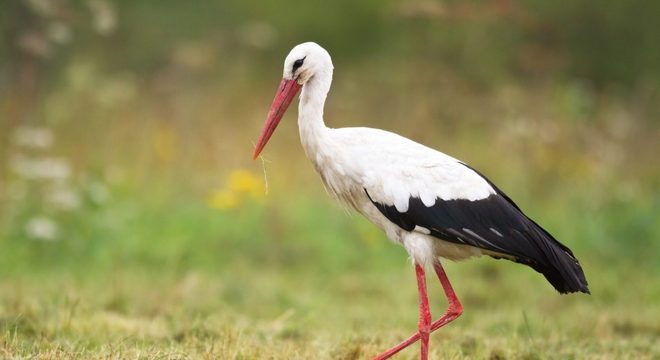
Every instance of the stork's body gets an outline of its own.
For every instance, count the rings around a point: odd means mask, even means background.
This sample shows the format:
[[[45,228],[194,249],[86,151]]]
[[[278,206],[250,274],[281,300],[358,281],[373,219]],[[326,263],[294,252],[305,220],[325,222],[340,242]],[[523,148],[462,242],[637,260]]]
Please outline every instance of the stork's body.
[[[404,246],[415,264],[420,300],[420,321],[419,332],[400,344],[380,355],[379,359],[388,358],[416,340],[422,339],[422,359],[427,358],[429,333],[459,316],[462,309],[441,266],[439,257],[457,260],[473,256],[485,255],[513,260],[530,266],[544,275],[560,293],[581,291],[588,292],[587,283],[580,266],[571,251],[530,219],[502,192],[486,178],[462,162],[442,153],[390,132],[368,128],[327,128],[323,119],[323,107],[331,84],[333,68],[330,57],[324,49],[313,43],[305,43],[295,47],[285,61],[284,77],[272,105],[264,130],[255,150],[255,157],[260,153],[298,90],[302,86],[298,122],[301,140],[305,153],[319,173],[328,192],[366,217],[384,231],[391,240]],[[426,294],[425,269],[434,267],[449,301],[449,310],[437,321],[432,323]]]
[[[453,158],[390,132],[368,128],[346,128],[336,129],[324,128],[325,136],[303,141],[304,150],[319,174],[328,192],[339,201],[355,209],[384,231],[391,240],[404,246],[416,264],[431,265],[437,256],[458,260],[483,253],[483,249],[438,240],[430,234],[430,229],[419,226],[408,231],[385,216],[374,203],[388,205],[402,213],[408,212],[410,198],[421,198],[430,206],[435,205],[438,194],[442,193],[441,201],[460,197],[474,199],[485,198],[495,192],[485,180]]]

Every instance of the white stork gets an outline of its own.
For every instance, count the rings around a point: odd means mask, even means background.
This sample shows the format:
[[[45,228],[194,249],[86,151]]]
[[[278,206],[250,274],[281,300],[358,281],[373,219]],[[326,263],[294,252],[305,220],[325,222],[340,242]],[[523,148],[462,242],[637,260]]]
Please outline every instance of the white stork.
[[[331,85],[333,66],[329,53],[316,43],[308,42],[294,47],[285,59],[283,76],[253,155],[256,159],[270,138],[292,100],[301,87],[298,123],[303,150],[320,175],[328,192],[366,217],[385,232],[393,242],[403,245],[411,257],[416,271],[420,308],[420,319],[417,333],[375,358],[387,359],[421,338],[421,359],[427,359],[429,334],[458,317],[462,312],[462,306],[456,296],[440,262],[440,257],[454,260],[483,255],[511,260],[531,267],[542,274],[560,293],[589,292],[584,274],[579,263],[570,250],[523,213],[513,201],[485,177],[461,161],[391,132],[363,127],[333,129],[326,127],[323,117],[324,104]],[[426,290],[425,269],[434,268],[449,302],[448,310],[436,322],[432,321]]]

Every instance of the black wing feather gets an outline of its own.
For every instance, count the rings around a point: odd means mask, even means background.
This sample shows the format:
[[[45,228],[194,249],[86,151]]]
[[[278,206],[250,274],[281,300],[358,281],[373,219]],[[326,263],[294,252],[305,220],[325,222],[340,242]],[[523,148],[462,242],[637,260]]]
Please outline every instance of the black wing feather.
[[[431,235],[445,241],[472,246],[505,255],[520,263],[528,265],[545,276],[550,283],[561,293],[581,291],[588,293],[587,281],[579,263],[569,248],[560,243],[551,235],[523,213],[520,209],[509,197],[482,175],[477,172],[492,186],[496,193],[484,199],[473,201],[462,199],[448,200],[436,199],[434,206],[426,207],[419,198],[413,197],[409,199],[408,211],[401,213],[394,206],[378,203],[367,193],[371,201],[385,217],[406,231],[411,231],[417,226],[423,227],[429,230]]]

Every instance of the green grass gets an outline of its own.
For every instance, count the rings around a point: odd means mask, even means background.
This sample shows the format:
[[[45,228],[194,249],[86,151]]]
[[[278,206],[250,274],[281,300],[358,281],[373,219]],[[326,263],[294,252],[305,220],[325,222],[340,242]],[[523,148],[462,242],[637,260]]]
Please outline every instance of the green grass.
[[[60,274],[23,277],[3,282],[0,353],[5,357],[86,358],[90,357],[139,358],[368,358],[414,332],[417,317],[416,298],[412,272],[403,265],[387,272],[367,267],[361,273],[339,272],[334,276],[323,275],[313,270],[309,273],[294,273],[275,268],[237,265],[216,273],[191,270],[175,274],[167,270],[126,269],[74,278]],[[511,266],[499,271],[497,281],[487,281],[493,267],[479,263],[448,267],[466,309],[465,316],[432,336],[432,353],[441,358],[650,358],[658,355],[658,307],[651,306],[658,297],[640,285],[656,280],[652,277],[638,279],[643,283],[594,284],[594,296],[558,296],[538,277],[524,275]],[[435,285],[431,295],[436,315],[443,310],[444,301]],[[602,298],[615,286],[618,297],[612,299]],[[416,358],[417,349],[405,351],[403,358]]]
[[[3,284],[2,357],[23,357],[32,356],[62,358],[78,357],[119,358],[368,358],[410,334],[416,326],[416,301],[412,275],[405,271],[384,273],[343,274],[330,279],[316,274],[295,275],[268,269],[235,268],[231,274],[213,274],[191,271],[184,274],[158,274],[130,269],[84,279],[73,279],[61,276],[42,276],[37,279],[22,279],[12,284]],[[658,309],[644,308],[645,292],[630,301],[609,302],[588,297],[559,297],[537,280],[513,275],[519,286],[503,286],[509,293],[496,286],[477,289],[470,279],[479,273],[474,265],[458,272],[453,265],[449,268],[466,307],[465,316],[432,335],[432,353],[439,358],[650,358],[657,355]],[[444,306],[438,288],[431,296],[437,314]],[[405,352],[401,358],[417,358],[416,347]],[[633,291],[625,286],[620,291]]]
[[[13,237],[4,237],[0,286],[0,358],[109,358],[172,359],[184,358],[273,359],[367,359],[414,332],[418,321],[415,275],[403,249],[389,243],[375,228],[357,216],[345,216],[325,198],[298,196],[268,198],[265,203],[249,202],[227,213],[213,210],[193,198],[158,200],[153,196],[124,197],[118,194],[98,213],[86,210],[77,221],[90,224],[105,218],[119,218],[93,241],[43,243]],[[467,359],[655,358],[660,355],[657,339],[660,334],[660,290],[657,265],[649,253],[630,259],[621,245],[618,258],[592,251],[593,243],[571,240],[590,280],[592,295],[559,296],[539,274],[518,264],[483,258],[445,265],[465,308],[464,316],[431,336],[432,358]],[[437,317],[447,306],[435,279],[429,281],[432,309]],[[400,359],[418,358],[417,346],[402,352]],[[618,208],[613,216],[622,216],[636,209]],[[546,220],[566,222],[564,214]],[[657,231],[655,224],[645,231]],[[139,211],[128,211],[139,204]]]

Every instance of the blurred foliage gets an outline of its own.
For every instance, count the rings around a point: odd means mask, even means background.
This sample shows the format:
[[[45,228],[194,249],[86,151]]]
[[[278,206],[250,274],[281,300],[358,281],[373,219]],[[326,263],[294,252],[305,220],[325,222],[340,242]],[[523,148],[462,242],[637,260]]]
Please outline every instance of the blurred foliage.
[[[449,353],[500,358],[501,349],[520,349],[521,355],[561,348],[568,357],[648,353],[650,339],[657,337],[657,326],[647,324],[659,311],[660,189],[659,145],[660,87],[660,1],[570,1],[513,0],[259,1],[4,0],[0,17],[0,274],[0,334],[14,333],[14,342],[0,342],[0,353],[13,345],[29,355],[33,339],[61,340],[52,326],[66,326],[61,336],[76,338],[100,317],[105,325],[108,316],[164,316],[170,333],[137,324],[135,332],[178,338],[196,325],[178,322],[220,310],[234,328],[227,330],[230,338],[263,313],[286,325],[291,308],[306,315],[274,332],[282,338],[270,338],[271,323],[250,334],[249,340],[268,338],[267,344],[310,343],[305,327],[327,324],[310,314],[339,313],[330,329],[365,328],[385,336],[389,324],[405,318],[398,332],[414,327],[414,309],[388,321],[393,309],[416,301],[403,249],[387,243],[383,235],[363,218],[345,216],[330,202],[300,148],[292,109],[266,150],[264,162],[250,160],[251,151],[279,78],[284,56],[295,43],[314,40],[331,51],[336,79],[325,113],[330,126],[371,126],[392,130],[469,162],[496,182],[534,218],[573,249],[584,265],[595,296],[574,298],[550,297],[551,290],[537,274],[514,264],[482,260],[448,266],[475,317],[466,314],[465,325],[490,336],[514,326],[529,330],[528,324],[507,322],[523,302],[541,303],[540,316],[554,316],[561,304],[575,308],[562,314],[572,339],[533,325],[536,337],[554,339],[536,349],[533,343],[504,335],[490,343],[447,345]],[[92,317],[68,329],[58,313],[76,307],[68,302],[36,305],[25,298],[40,295],[45,273],[56,295],[59,285],[73,283]],[[202,282],[191,291],[217,297],[217,302],[201,304],[184,295],[189,280]],[[590,309],[587,322],[570,324],[572,313]],[[370,353],[346,345],[346,358]],[[108,290],[99,279],[109,280],[119,269],[121,276]],[[392,294],[391,284],[410,286],[409,293]],[[161,309],[145,303],[162,297],[170,299]],[[364,333],[334,340],[352,345]],[[191,307],[175,311],[181,296]],[[351,311],[344,301],[362,296]],[[97,333],[90,347],[108,340]],[[491,307],[506,308],[497,316],[487,312]],[[341,350],[321,344],[326,354]],[[630,342],[612,345],[622,335]],[[517,299],[504,305],[496,299]],[[120,326],[119,335],[132,332]],[[234,316],[222,306],[239,311]]]
[[[277,193],[296,198],[321,193],[320,186],[299,150],[292,120],[283,124],[263,164],[249,161],[249,153],[280,71],[282,56],[297,42],[315,40],[331,50],[336,68],[336,84],[327,108],[330,125],[370,125],[390,129],[464,158],[496,180],[526,207],[544,217],[560,235],[600,255],[625,253],[643,256],[649,248],[658,249],[658,187],[660,176],[657,165],[660,63],[653,39],[660,30],[658,3],[641,1],[592,3],[582,0],[569,3],[506,0],[474,1],[388,1],[286,2],[200,1],[191,4],[170,0],[157,3],[126,1],[13,0],[5,2],[0,23],[0,136],[2,229],[7,241],[21,242],[24,237],[70,244],[102,241],[103,222],[132,212],[112,215],[112,198],[159,199],[165,207],[181,202],[204,203],[215,209],[232,210],[255,199],[264,206],[280,206],[272,195],[263,200],[261,176],[271,176]],[[577,214],[590,214],[568,228]],[[136,202],[134,212],[146,211]]]
[[[541,1],[383,1],[289,2],[197,1],[194,5],[171,0],[157,3],[124,1],[15,0],[6,2],[0,23],[0,139],[0,174],[3,241],[26,253],[41,240],[83,254],[121,237],[118,222],[151,210],[137,202],[158,202],[162,207],[208,205],[210,214],[256,204],[285,211],[280,202],[312,196],[324,203],[321,187],[300,151],[293,121],[284,122],[263,164],[250,161],[249,154],[279,73],[283,55],[297,42],[315,40],[331,50],[336,68],[336,84],[326,111],[330,125],[368,125],[390,129],[463,158],[485,172],[568,243],[610,261],[621,254],[648,259],[649,249],[657,249],[660,171],[657,167],[659,51],[652,38],[660,31],[655,1],[554,3]],[[144,230],[142,246],[148,246],[156,235]],[[268,176],[276,192],[263,198]],[[218,232],[225,241],[237,235]],[[295,229],[277,231],[283,237]]]
[[[625,1],[607,0],[596,4],[587,0],[562,3],[533,0],[443,1],[422,0],[354,1],[342,0],[327,4],[316,1],[299,2],[265,1],[259,3],[238,1],[198,1],[191,5],[172,0],[159,1],[157,9],[151,2],[114,1],[10,0],[5,2],[0,23],[2,68],[16,67],[25,56],[39,56],[50,75],[56,76],[72,57],[86,57],[103,68],[136,71],[144,78],[159,70],[177,55],[177,47],[188,41],[197,43],[219,59],[208,66],[229,71],[237,66],[235,62],[266,64],[280,61],[283,53],[293,44],[312,39],[330,49],[335,58],[348,61],[386,59],[414,60],[421,59],[447,65],[479,81],[493,81],[505,77],[528,78],[578,78],[597,88],[657,86],[660,76],[660,51],[655,43],[660,27],[658,19],[660,8],[657,2],[645,0]]]

